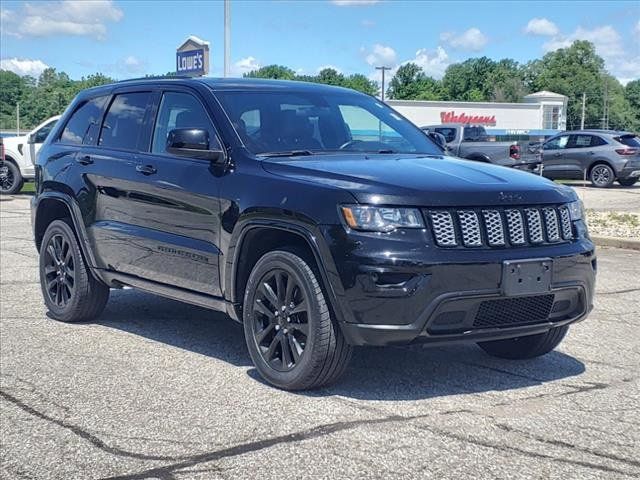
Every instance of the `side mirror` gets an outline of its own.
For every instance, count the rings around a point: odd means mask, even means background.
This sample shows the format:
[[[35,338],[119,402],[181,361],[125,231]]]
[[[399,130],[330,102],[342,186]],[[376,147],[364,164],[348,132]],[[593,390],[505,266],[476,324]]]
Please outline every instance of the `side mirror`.
[[[208,160],[215,162],[219,162],[225,159],[222,150],[210,150],[210,144],[209,133],[206,129],[188,128],[172,129],[167,137],[166,148],[166,152],[178,156]]]
[[[440,133],[436,132],[430,132],[427,132],[427,134],[430,138],[433,141],[444,151],[446,151],[446,140],[444,136]]]
[[[32,144],[36,143],[36,134],[34,133],[30,134],[29,134],[27,138],[27,142],[28,144]]]

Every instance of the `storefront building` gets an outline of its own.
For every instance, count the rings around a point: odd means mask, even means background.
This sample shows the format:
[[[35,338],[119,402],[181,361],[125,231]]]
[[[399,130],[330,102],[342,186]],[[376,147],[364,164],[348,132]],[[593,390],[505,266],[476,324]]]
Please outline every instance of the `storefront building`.
[[[403,100],[389,100],[385,102],[420,127],[431,125],[449,123],[461,123],[473,125],[483,125],[490,136],[502,139],[540,139],[551,136],[566,129],[566,119],[567,97],[553,92],[541,91],[524,96],[522,103],[470,102],[425,101]]]

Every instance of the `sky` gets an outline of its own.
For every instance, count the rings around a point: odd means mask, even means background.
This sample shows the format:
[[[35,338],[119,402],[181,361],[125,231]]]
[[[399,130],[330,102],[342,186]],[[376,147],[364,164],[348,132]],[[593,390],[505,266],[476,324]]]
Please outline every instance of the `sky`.
[[[512,58],[523,63],[570,44],[577,38],[595,42],[597,51],[605,60],[607,70],[623,83],[640,77],[640,1],[542,2],[527,1],[517,2],[440,2],[389,0],[321,0],[269,1],[231,0],[231,72],[234,77],[268,64],[283,64],[302,74],[314,74],[328,65],[345,74],[362,73],[375,80],[380,80],[375,66],[389,66],[394,70],[410,60],[421,66],[428,75],[441,78],[447,66],[471,57]],[[47,1],[1,1],[0,68],[35,76],[48,66],[67,73],[74,79],[98,72],[120,79],[175,71],[175,50],[190,34],[211,42],[211,76],[223,76],[223,1],[143,1],[139,0]]]

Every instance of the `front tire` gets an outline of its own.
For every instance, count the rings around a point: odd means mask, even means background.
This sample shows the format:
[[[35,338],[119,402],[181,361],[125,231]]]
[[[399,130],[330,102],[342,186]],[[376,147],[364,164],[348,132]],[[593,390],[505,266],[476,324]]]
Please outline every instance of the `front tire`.
[[[600,163],[593,166],[590,172],[589,177],[591,182],[594,187],[601,188],[606,188],[610,187],[613,183],[615,179],[615,174],[613,170],[610,166],[606,164]]]
[[[0,194],[14,194],[19,192],[22,188],[24,184],[24,180],[18,167],[11,161],[3,160],[5,161],[0,161]]]
[[[45,304],[54,319],[69,323],[94,320],[103,311],[109,296],[109,288],[94,278],[85,263],[74,233],[69,223],[63,220],[55,220],[48,227],[44,235],[41,246],[39,263],[40,281]]]
[[[305,390],[327,385],[337,380],[345,370],[352,353],[352,347],[348,345],[338,325],[332,319],[325,297],[314,272],[307,262],[295,253],[277,250],[267,253],[258,260],[249,277],[244,296],[243,317],[245,337],[249,353],[257,370],[266,381],[275,386],[287,390]]]
[[[630,187],[637,183],[639,179],[639,178],[635,177],[637,178],[630,178],[622,179],[618,179],[618,183],[622,186],[626,187]]]
[[[529,359],[545,355],[557,347],[562,341],[568,330],[568,326],[554,327],[545,333],[508,339],[485,342],[479,342],[478,345],[488,354],[499,358],[512,359]]]

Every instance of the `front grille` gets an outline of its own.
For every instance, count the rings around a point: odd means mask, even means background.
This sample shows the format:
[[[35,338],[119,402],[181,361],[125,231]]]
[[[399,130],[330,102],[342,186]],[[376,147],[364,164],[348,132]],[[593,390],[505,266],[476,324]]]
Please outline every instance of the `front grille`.
[[[523,297],[518,297],[483,301],[480,305],[473,324],[474,328],[508,327],[543,322],[547,320],[550,314],[554,301],[555,294],[546,294],[537,296]]]
[[[455,210],[429,210],[424,212],[430,222],[436,244],[441,247],[488,247],[492,248],[561,243],[570,241],[573,237],[572,226],[568,208],[564,206],[558,207],[478,208]]]

